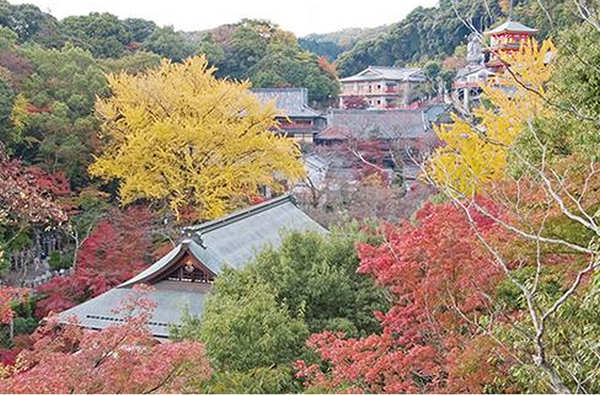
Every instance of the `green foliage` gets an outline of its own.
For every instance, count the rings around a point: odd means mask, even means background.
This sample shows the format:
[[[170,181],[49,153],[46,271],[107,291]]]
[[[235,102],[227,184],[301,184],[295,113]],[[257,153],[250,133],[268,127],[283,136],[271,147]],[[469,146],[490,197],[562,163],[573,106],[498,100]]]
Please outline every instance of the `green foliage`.
[[[391,25],[385,25],[372,28],[349,28],[334,32],[322,34],[311,34],[305,37],[299,39],[299,43],[303,48],[320,56],[323,56],[330,61],[334,61],[342,52],[350,50],[357,42],[370,39],[376,37],[381,34],[386,33],[390,30]]]
[[[123,55],[127,49],[127,45],[131,40],[131,36],[125,27],[122,21],[119,20],[117,16],[107,13],[99,13],[95,12],[85,16],[70,16],[61,20],[61,27],[67,39],[76,45],[84,49],[90,50],[95,57],[117,57]]]
[[[218,277],[214,286],[214,293],[201,317],[186,316],[182,327],[173,330],[176,337],[182,339],[199,339],[205,344],[207,352],[218,371],[216,378],[201,391],[209,392],[262,390],[268,392],[288,391],[293,381],[290,375],[286,381],[276,377],[291,368],[291,364],[302,355],[309,360],[312,356],[304,346],[309,334],[325,330],[342,331],[351,336],[379,332],[379,325],[372,312],[386,310],[390,306],[382,291],[375,286],[371,278],[356,273],[358,262],[355,243],[369,238],[356,227],[347,226],[328,235],[293,233],[286,236],[279,250],[267,250],[257,256],[256,261],[240,271],[227,270]],[[249,387],[245,387],[256,375],[265,373],[264,369],[277,367],[277,373],[268,380],[261,379]]]
[[[9,50],[13,48],[18,39],[18,35],[13,31],[9,28],[4,26],[0,26],[0,50]]]
[[[249,79],[255,87],[263,88],[268,87],[308,87],[310,100],[325,102],[337,95],[339,87],[335,76],[320,67],[318,57],[314,54],[302,49],[295,36],[266,21],[254,20],[244,20],[237,25],[228,40],[217,44],[212,35],[207,35],[201,40],[200,51],[208,53],[209,60],[218,67],[217,75],[224,77],[228,76],[237,79]]]
[[[64,256],[57,250],[55,250],[50,253],[50,255],[48,263],[51,269],[55,270],[66,269],[70,268],[72,264],[72,260],[69,256]]]
[[[223,64],[225,55],[224,49],[216,43],[215,43],[211,34],[204,34],[202,38],[199,42],[196,52],[198,54],[204,54],[208,60],[211,65],[219,64]]]
[[[456,47],[465,42],[470,32],[469,28],[457,17],[457,13],[470,22],[477,30],[484,30],[505,20],[507,10],[502,9],[503,0],[476,1],[470,0],[441,0],[437,7],[425,8],[419,7],[409,13],[405,19],[393,25],[387,33],[359,40],[352,49],[341,54],[335,62],[340,75],[345,76],[355,74],[370,65],[397,65],[402,66],[427,59],[442,59],[454,53]],[[540,8],[540,2],[533,0],[513,0],[514,8],[513,19],[540,29],[540,37],[547,37],[551,25],[546,18],[546,14]],[[544,2],[550,13],[555,16],[554,23],[556,28],[572,25],[576,19],[572,11],[572,3],[568,0],[557,0],[550,2]]]
[[[389,305],[382,290],[375,286],[371,278],[355,273],[359,265],[355,244],[366,237],[357,230],[348,227],[337,230],[326,236],[315,233],[292,233],[285,238],[281,247],[277,250],[267,250],[257,256],[255,263],[229,276],[228,281],[224,280],[219,290],[224,293],[235,295],[257,282],[265,282],[273,290],[278,302],[287,306],[292,316],[305,319],[307,326],[312,333],[328,329],[345,329],[351,332],[365,334],[379,331],[379,324],[373,315],[373,311],[384,311]]]
[[[197,383],[193,388],[197,393],[216,394],[261,394],[292,393],[293,389],[290,384],[291,373],[289,368],[278,367],[268,368],[255,368],[246,372],[228,371],[220,371],[214,374],[211,380]]]
[[[291,317],[286,306],[279,304],[269,286],[264,283],[257,282],[244,289],[239,289],[236,295],[222,291],[222,285],[227,284],[234,273],[230,271],[222,274],[215,283],[215,295],[210,298],[202,317],[198,339],[204,343],[207,354],[216,368],[220,370],[245,372],[255,368],[288,365],[298,356],[308,335],[308,331],[302,319]]]
[[[8,79],[5,75],[0,74],[0,141],[12,142],[15,139],[14,132],[11,126],[10,118],[12,111],[15,95]]]
[[[164,27],[162,28],[157,28],[140,47],[143,49],[152,52],[175,61],[181,61],[194,54],[195,50],[184,38],[171,27]]]
[[[114,73],[125,72],[131,74],[135,74],[144,72],[151,68],[159,67],[161,58],[159,55],[150,52],[142,51],[137,51],[137,52],[117,58],[108,58],[99,60],[99,64],[104,71],[108,73]]]
[[[5,0],[0,0],[0,26],[7,27],[17,34],[19,43],[23,43],[29,41],[35,41],[43,45],[52,46],[61,45],[62,42],[60,38],[58,22],[55,18],[48,14],[43,12],[37,7],[31,4],[20,4],[14,5]]]
[[[548,98],[553,111],[549,116],[535,120],[533,124],[537,132],[537,139],[546,146],[546,159],[557,159],[566,157],[576,152],[598,161],[600,149],[600,138],[597,121],[600,117],[600,72],[597,67],[591,66],[600,63],[600,32],[588,25],[584,24],[563,32],[557,45],[558,51],[553,56],[555,70],[549,83]],[[523,133],[518,137],[517,146],[520,154],[534,162],[540,161],[542,154],[539,143],[531,133]],[[585,172],[586,168],[580,168],[581,172]],[[589,165],[582,162],[583,167]],[[578,235],[575,231],[571,235]]]
[[[333,61],[345,50],[342,46],[335,42],[331,41],[318,41],[314,39],[306,38],[299,38],[298,43],[299,41],[300,46],[306,50],[316,54],[320,56],[324,56],[328,61]]]
[[[547,331],[544,337],[546,353],[562,378],[566,380],[566,385],[578,393],[598,393],[600,389],[600,371],[598,371],[598,341],[600,334],[600,277],[595,276],[590,283],[560,309],[557,315],[546,323]],[[510,371],[510,379],[517,383],[522,392],[531,393],[546,393],[551,392],[547,375],[527,357],[535,352],[529,338],[530,334],[527,329],[531,324],[530,317],[526,315],[512,326],[496,326],[495,333],[498,339],[519,352],[518,356],[525,362],[515,365]],[[544,287],[541,293],[542,298],[555,298],[559,291],[565,292],[556,282],[546,276],[540,282]],[[498,301],[510,301],[508,288],[513,288],[512,295],[516,298],[519,293],[506,282],[499,287],[503,295]],[[522,308],[525,302],[520,296],[518,305],[506,304],[508,308]]]
[[[600,118],[600,70],[592,65],[600,64],[600,32],[586,24],[579,27],[565,31],[558,45],[559,50],[556,67],[557,71],[553,75],[551,90],[552,98],[562,107],[571,106],[582,116],[575,116],[567,110],[565,114],[559,114],[557,124],[553,125],[556,134],[568,132],[567,141],[574,145],[571,150],[580,148],[585,152],[597,155],[600,150],[600,137],[596,120]],[[582,117],[589,118],[583,121]]]
[[[99,124],[93,113],[96,96],[104,96],[108,93],[106,79],[100,67],[90,53],[68,44],[61,50],[52,49],[48,50],[38,46],[29,47],[24,50],[25,55],[36,65],[36,72],[22,82],[23,109],[18,118],[12,120],[23,125],[20,133],[24,142],[14,148],[22,153],[26,160],[32,163],[40,163],[42,168],[50,173],[63,171],[75,189],[87,182],[88,175],[83,171],[90,163],[92,153],[97,149],[96,136]]]
[[[133,42],[139,43],[143,42],[148,39],[157,28],[157,26],[154,22],[140,18],[126,18],[122,23],[125,29],[128,33],[130,38]]]
[[[13,319],[13,336],[24,335],[28,335],[33,333],[39,325],[39,321],[35,317],[34,313],[36,305],[36,300],[34,297],[30,296],[18,301],[16,301],[11,303],[11,308],[15,315]],[[15,346],[10,338],[10,325],[0,325],[0,346],[3,348],[10,348]]]

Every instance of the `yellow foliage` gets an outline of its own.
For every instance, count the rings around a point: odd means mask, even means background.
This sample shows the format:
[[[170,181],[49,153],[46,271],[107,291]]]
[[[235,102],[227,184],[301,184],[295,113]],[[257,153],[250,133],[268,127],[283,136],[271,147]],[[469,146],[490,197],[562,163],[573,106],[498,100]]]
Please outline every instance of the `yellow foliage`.
[[[21,93],[16,96],[14,101],[13,106],[10,117],[11,121],[15,127],[17,135],[20,139],[21,132],[25,129],[29,115],[27,108],[29,104],[27,100],[24,95]]]
[[[437,185],[444,185],[463,194],[471,195],[481,190],[490,181],[501,179],[507,166],[508,149],[527,123],[550,114],[551,109],[545,101],[546,87],[551,75],[552,67],[547,61],[548,53],[555,53],[555,48],[550,40],[545,40],[541,46],[534,40],[529,40],[521,46],[518,52],[501,54],[501,59],[510,66],[510,70],[496,76],[494,83],[481,86],[485,96],[491,103],[491,107],[487,108],[482,106],[473,110],[473,114],[477,121],[477,125],[453,115],[451,124],[440,125],[436,132],[445,145],[434,152],[427,165],[429,174]]]
[[[96,110],[103,123],[100,137],[107,143],[104,152],[90,167],[90,172],[107,180],[119,179],[119,192],[123,205],[141,198],[166,202],[176,214],[183,207],[192,207],[201,219],[219,217],[230,210],[232,199],[255,194],[260,186],[268,186],[276,190],[283,188],[276,178],[283,176],[292,182],[302,176],[303,169],[298,159],[300,154],[297,143],[271,132],[276,125],[274,103],[264,105],[248,91],[249,83],[215,79],[213,75],[215,69],[208,67],[206,59],[202,56],[189,58],[182,65],[163,60],[159,68],[137,75],[122,73],[107,76],[113,97],[97,100]]]

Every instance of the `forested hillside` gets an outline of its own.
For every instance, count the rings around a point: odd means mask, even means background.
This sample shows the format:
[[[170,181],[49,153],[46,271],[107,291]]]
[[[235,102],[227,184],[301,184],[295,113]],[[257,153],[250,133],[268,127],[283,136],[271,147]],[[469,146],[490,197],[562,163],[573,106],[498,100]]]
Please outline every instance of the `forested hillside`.
[[[210,61],[218,68],[217,75],[223,77],[227,76],[237,79],[248,79],[257,87],[308,87],[310,100],[325,103],[336,97],[338,89],[336,73],[332,65],[325,59],[303,49],[294,35],[279,28],[271,22],[256,20],[243,20],[236,24],[225,25],[210,31],[191,36],[199,51],[207,54]]]
[[[88,51],[95,61],[105,61],[106,67],[135,71],[158,63],[149,53],[180,62],[189,56],[204,53],[208,55],[209,61],[219,69],[217,75],[240,79],[248,79],[257,87],[308,87],[311,100],[324,104],[334,98],[338,90],[335,72],[332,66],[325,60],[312,53],[301,48],[294,35],[279,28],[275,24],[265,21],[244,20],[236,24],[226,25],[208,32],[194,34],[176,31],[170,26],[160,27],[153,22],[138,18],[121,19],[109,13],[93,13],[83,16],[72,16],[59,20],[30,4],[16,5],[0,0],[0,25],[8,28],[17,35],[16,42],[20,44],[37,45],[44,49],[61,48],[68,43],[74,47]]]
[[[419,7],[412,11],[406,18],[376,34],[360,35],[350,49],[342,52],[346,47],[338,41],[336,32],[318,39],[310,37],[301,40],[307,47],[328,55],[338,52],[335,64],[340,76],[348,76],[358,72],[370,65],[404,66],[410,63],[423,63],[429,60],[440,60],[453,54],[457,47],[465,43],[470,31],[464,22],[469,22],[478,30],[489,28],[511,15],[513,19],[540,29],[540,37],[545,37],[550,29],[550,24],[539,4],[545,4],[546,11],[553,15],[553,21],[557,29],[573,23],[577,19],[569,0],[558,0],[539,2],[535,0],[514,0],[512,15],[510,9],[510,2],[505,0],[472,1],[468,0],[441,0],[439,6],[427,8]],[[343,31],[338,33],[344,38]]]
[[[330,61],[334,61],[341,53],[352,49],[357,42],[373,38],[383,33],[388,33],[393,25],[384,25],[372,28],[349,28],[334,32],[321,34],[315,33],[299,38],[299,42],[302,47],[320,56],[324,56]]]

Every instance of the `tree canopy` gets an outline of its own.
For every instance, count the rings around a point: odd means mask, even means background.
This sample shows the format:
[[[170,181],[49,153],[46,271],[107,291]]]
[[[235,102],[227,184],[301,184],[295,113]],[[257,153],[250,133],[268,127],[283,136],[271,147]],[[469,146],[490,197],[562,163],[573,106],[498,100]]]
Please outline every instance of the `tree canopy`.
[[[212,218],[220,216],[235,206],[236,199],[255,195],[259,187],[267,186],[279,191],[283,187],[276,174],[293,181],[302,175],[303,170],[298,160],[299,151],[295,142],[273,133],[271,129],[276,126],[274,107],[264,105],[248,91],[248,84],[216,79],[213,75],[215,68],[209,68],[205,57],[196,57],[179,64],[164,60],[159,68],[135,76],[123,73],[108,76],[112,96],[97,103],[96,110],[103,122],[101,137],[106,143],[103,153],[90,168],[91,173],[109,180],[115,178],[119,180],[119,193],[122,203],[127,204],[141,198],[165,202],[176,214],[186,207],[191,207],[199,218]]]

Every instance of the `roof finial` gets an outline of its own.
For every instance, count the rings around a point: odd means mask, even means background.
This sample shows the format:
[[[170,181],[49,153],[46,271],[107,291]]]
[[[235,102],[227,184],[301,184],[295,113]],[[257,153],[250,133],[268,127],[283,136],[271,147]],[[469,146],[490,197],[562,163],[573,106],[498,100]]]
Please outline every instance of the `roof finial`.
[[[200,232],[195,231],[189,227],[182,228],[180,242],[182,244],[188,244],[193,241],[194,242],[201,246],[201,247],[206,248],[204,241]]]

